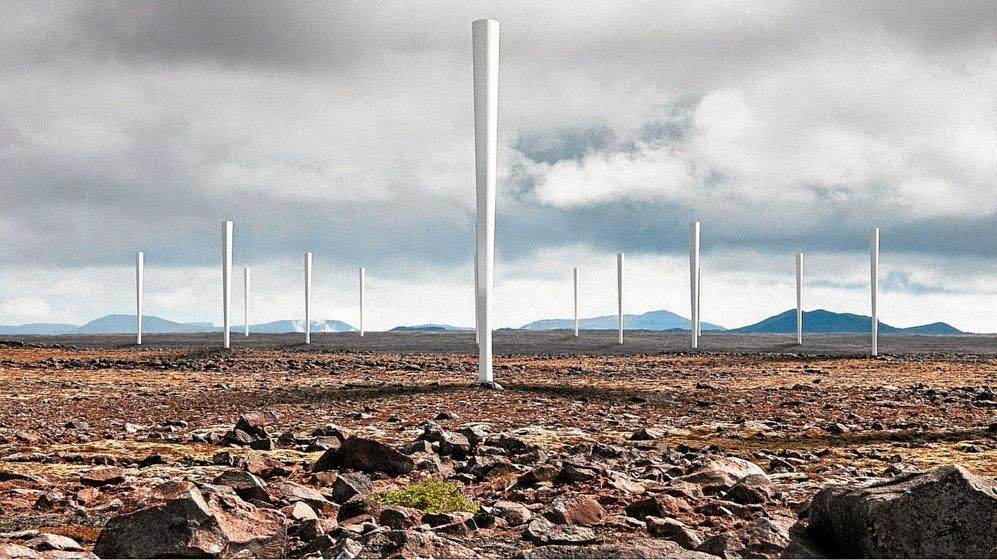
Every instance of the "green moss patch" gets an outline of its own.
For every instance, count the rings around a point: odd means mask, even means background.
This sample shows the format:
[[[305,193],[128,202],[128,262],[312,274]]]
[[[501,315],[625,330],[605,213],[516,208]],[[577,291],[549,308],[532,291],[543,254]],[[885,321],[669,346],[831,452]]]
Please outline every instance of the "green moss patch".
[[[478,512],[479,506],[461,492],[462,487],[445,481],[431,478],[425,478],[419,481],[395,490],[373,493],[374,499],[386,505],[393,505],[418,509],[426,513]]]

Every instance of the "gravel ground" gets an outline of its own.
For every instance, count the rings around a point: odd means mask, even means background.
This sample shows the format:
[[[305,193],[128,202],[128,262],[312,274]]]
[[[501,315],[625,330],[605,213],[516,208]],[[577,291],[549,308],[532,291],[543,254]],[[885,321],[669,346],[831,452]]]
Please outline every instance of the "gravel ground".
[[[494,340],[494,350],[497,355],[630,355],[690,352],[690,336],[688,332],[631,331],[626,333],[626,344],[618,345],[616,331],[583,331],[577,339],[571,331],[497,331]],[[232,333],[233,348],[267,348],[289,350],[351,351],[407,354],[417,353],[476,354],[474,334],[469,332],[369,332],[362,338],[356,333],[313,333],[311,345],[304,345],[302,333],[272,334],[253,334],[247,339],[240,333]],[[805,334],[803,345],[796,345],[793,335],[704,333],[700,340],[699,353],[793,354],[849,357],[870,355],[870,336],[865,334]],[[997,355],[997,335],[914,335],[886,334],[879,337],[880,354],[901,355],[938,353],[988,355]],[[0,341],[19,341],[47,345],[59,344],[85,348],[124,348],[135,345],[133,335],[65,335],[61,336],[0,336]],[[148,348],[215,348],[221,346],[221,333],[200,333],[196,334],[144,334],[144,346]]]

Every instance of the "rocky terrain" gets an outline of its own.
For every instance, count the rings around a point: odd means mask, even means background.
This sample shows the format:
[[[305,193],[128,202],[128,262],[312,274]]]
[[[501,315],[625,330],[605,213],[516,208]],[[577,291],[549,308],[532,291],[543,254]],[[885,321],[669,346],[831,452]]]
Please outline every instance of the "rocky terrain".
[[[250,348],[226,352],[208,349],[97,349],[1,344],[0,360],[0,556],[29,557],[572,557],[992,557],[997,551],[997,357],[981,355],[919,354],[872,359],[791,355],[517,355],[497,358],[496,377],[505,390],[482,389],[474,384],[476,358],[466,354],[403,354]],[[381,494],[430,478],[452,482],[478,511],[430,513],[392,503]]]

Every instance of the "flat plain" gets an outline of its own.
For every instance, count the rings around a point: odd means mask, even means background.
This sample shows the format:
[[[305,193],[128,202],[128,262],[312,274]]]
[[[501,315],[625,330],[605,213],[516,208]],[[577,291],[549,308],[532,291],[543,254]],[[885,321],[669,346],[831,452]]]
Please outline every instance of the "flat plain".
[[[987,478],[997,476],[997,336],[880,336],[881,357],[867,358],[867,335],[810,335],[801,347],[786,336],[705,334],[698,352],[687,351],[689,333],[629,333],[625,346],[615,344],[616,332],[584,332],[578,339],[565,332],[498,332],[495,380],[505,387],[499,391],[477,387],[473,333],[317,333],[307,348],[299,335],[233,335],[233,350],[217,349],[220,335],[146,335],[142,349],[125,336],[5,337],[0,354],[0,542],[18,543],[33,530],[70,536],[89,551],[109,518],[162,502],[171,496],[164,485],[209,482],[246,461],[219,460],[219,452],[270,462],[267,481],[274,488],[290,481],[326,493],[333,482],[311,469],[324,450],[324,425],[403,449],[434,429],[453,434],[476,424],[488,434],[513,438],[537,452],[508,470],[511,481],[484,475],[471,458],[437,453],[436,459],[400,476],[372,475],[374,490],[390,490],[427,475],[459,481],[470,498],[488,508],[500,501],[522,504],[538,519],[557,500],[589,496],[600,503],[599,521],[588,526],[599,544],[625,543],[651,530],[628,524],[627,507],[644,495],[691,471],[714,454],[743,458],[763,468],[779,492],[764,509],[786,531],[812,495],[827,484],[868,481],[955,463]],[[545,544],[545,537],[507,520],[445,537],[483,556],[512,556]],[[694,495],[673,515],[703,541],[746,530],[752,518]],[[239,417],[256,413],[273,439],[255,450],[230,438]],[[528,475],[546,463],[597,474],[577,480],[532,480]],[[771,537],[778,544],[742,542],[742,556],[778,556],[786,545],[781,534]],[[112,483],[95,485],[87,473],[108,467],[121,470]],[[599,445],[621,450],[609,465],[593,457]],[[302,555],[309,543],[285,544],[282,555]],[[274,508],[285,507],[294,500],[274,495]]]

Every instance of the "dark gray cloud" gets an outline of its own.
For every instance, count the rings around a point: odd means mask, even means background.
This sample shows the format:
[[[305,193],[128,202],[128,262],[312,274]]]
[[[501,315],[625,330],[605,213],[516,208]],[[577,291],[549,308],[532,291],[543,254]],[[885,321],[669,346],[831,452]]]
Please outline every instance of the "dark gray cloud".
[[[705,251],[863,253],[869,226],[883,227],[883,251],[914,258],[947,258],[955,270],[997,253],[997,192],[993,154],[997,147],[997,4],[992,2],[654,3],[585,2],[568,5],[530,3],[254,2],[8,2],[0,50],[0,230],[6,239],[0,263],[76,269],[127,262],[138,248],[173,268],[215,264],[220,220],[235,219],[239,257],[260,262],[312,249],[330,263],[382,262],[385,273],[402,279],[410,268],[467,266],[473,253],[473,178],[470,91],[470,21],[487,15],[502,20],[501,185],[497,239],[500,256],[511,259],[578,246],[600,252],[675,255],[685,252],[688,220],[702,220]],[[889,284],[910,293],[946,293],[944,286],[895,276]]]

